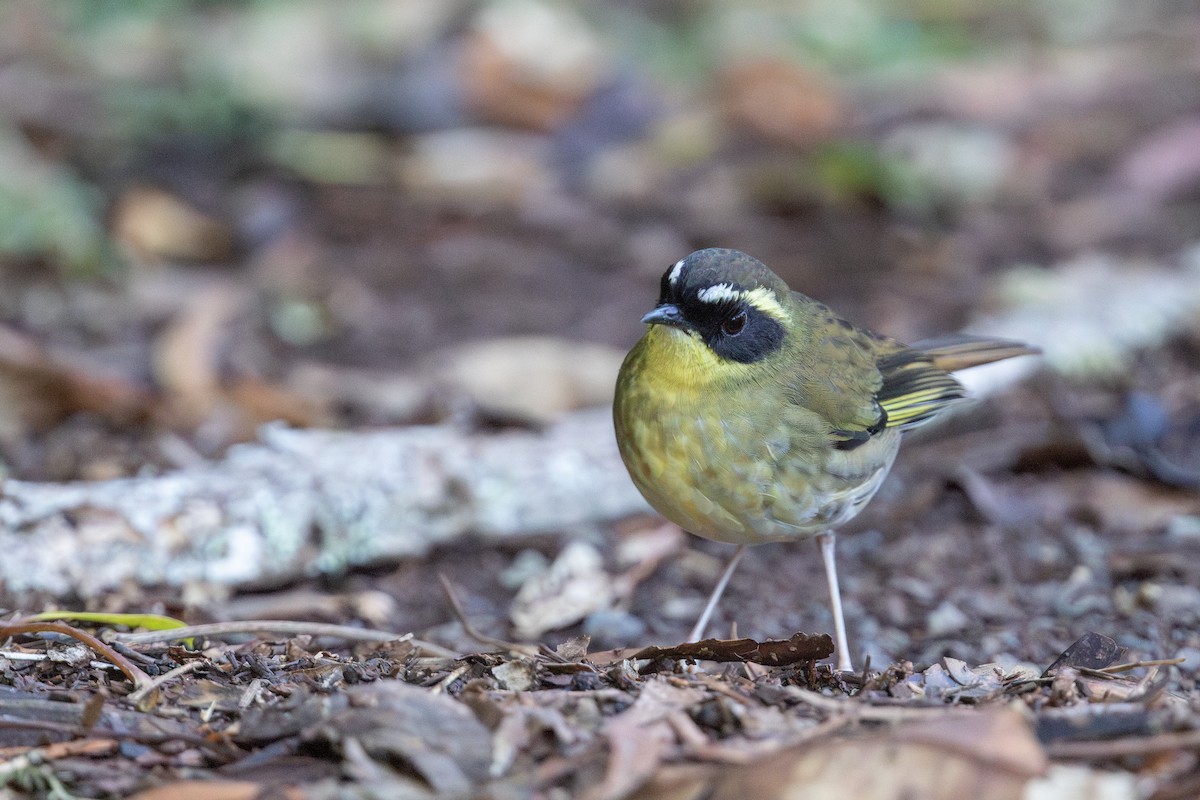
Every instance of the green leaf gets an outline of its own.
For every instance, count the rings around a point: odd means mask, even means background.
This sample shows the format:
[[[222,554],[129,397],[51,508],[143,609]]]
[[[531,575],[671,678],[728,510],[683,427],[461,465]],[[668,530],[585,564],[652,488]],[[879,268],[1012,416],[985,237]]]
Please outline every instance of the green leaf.
[[[30,619],[38,621],[62,621],[87,622],[115,626],[125,626],[131,628],[143,628],[151,630],[167,630],[186,626],[185,622],[168,616],[153,614],[139,614],[69,611],[53,611],[33,615]]]

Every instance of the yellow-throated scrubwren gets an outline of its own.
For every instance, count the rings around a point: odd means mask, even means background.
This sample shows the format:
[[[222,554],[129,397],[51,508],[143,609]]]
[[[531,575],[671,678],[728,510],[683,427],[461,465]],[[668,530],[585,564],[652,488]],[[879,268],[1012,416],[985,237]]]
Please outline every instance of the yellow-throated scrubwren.
[[[874,495],[890,469],[904,432],[965,397],[963,386],[948,372],[1038,351],[1015,341],[956,335],[910,346],[852,325],[815,300],[793,291],[761,262],[736,250],[708,249],[689,254],[664,273],[658,305],[641,320],[650,326],[623,362],[616,388],[614,415],[619,450],[636,485],[656,511],[695,535],[739,546],[691,635],[699,639],[745,545],[816,537],[820,543],[831,596],[840,669],[851,668],[834,558],[834,528],[854,517]]]

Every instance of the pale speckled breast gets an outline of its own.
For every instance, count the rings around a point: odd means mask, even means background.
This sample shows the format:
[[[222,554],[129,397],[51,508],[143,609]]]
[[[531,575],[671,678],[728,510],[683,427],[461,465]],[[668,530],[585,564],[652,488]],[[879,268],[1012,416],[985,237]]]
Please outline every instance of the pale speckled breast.
[[[805,538],[840,525],[855,516],[873,496],[890,468],[899,446],[899,431],[888,429],[853,451],[831,449],[827,424],[817,415],[793,404],[780,411],[764,413],[754,408],[753,386],[739,388],[737,405],[722,401],[728,394],[709,387],[662,385],[663,375],[646,369],[637,346],[622,369],[614,412],[621,454],[637,487],[656,510],[691,533],[714,540],[742,544]]]

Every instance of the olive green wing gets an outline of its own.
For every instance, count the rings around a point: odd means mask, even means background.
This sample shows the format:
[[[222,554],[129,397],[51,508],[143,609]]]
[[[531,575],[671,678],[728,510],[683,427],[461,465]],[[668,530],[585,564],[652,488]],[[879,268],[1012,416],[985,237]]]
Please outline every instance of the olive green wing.
[[[829,424],[836,449],[852,450],[888,428],[910,429],[927,421],[939,411],[967,396],[962,385],[950,375],[951,371],[1039,351],[1020,342],[988,337],[951,335],[909,346],[856,326],[835,315],[826,305],[793,291],[792,350],[781,353],[776,364],[792,372],[785,379],[793,391],[792,402],[820,416]]]
[[[961,384],[946,371],[938,367],[936,361],[926,352],[905,347],[880,356],[877,363],[883,381],[876,399],[886,416],[885,427],[897,427],[904,430],[920,425],[948,405],[965,398],[966,394]]]
[[[886,427],[912,428],[926,421],[945,407],[966,397],[964,387],[948,373],[1017,356],[1038,353],[1038,349],[1013,340],[962,334],[922,341],[910,347],[897,344],[896,349],[881,354],[876,362],[883,381],[876,398],[887,417]]]
[[[798,331],[794,352],[786,353],[782,359],[790,373],[785,379],[791,390],[790,401],[819,416],[828,426],[827,436],[832,436],[834,446],[843,449],[855,449],[885,428],[887,416],[877,397],[884,385],[884,378],[877,365],[877,351],[882,341],[834,316],[821,304],[808,300],[809,306],[801,307],[804,313],[815,316],[816,325]]]
[[[838,390],[827,394],[813,393],[817,400],[814,408],[831,423],[834,448],[852,451],[888,428],[908,429],[925,422],[944,407],[965,397],[965,392],[960,383],[937,365],[932,356],[895,341],[856,330],[848,335],[838,337],[838,355],[824,382]]]
[[[1040,351],[1017,341],[994,338],[957,335],[926,341],[910,347],[885,337],[837,324],[834,330],[813,340],[814,354],[800,383],[803,387],[801,403],[830,422],[836,449],[853,450],[887,428],[906,430],[921,425],[948,406],[966,398],[966,390],[949,372]]]
[[[921,351],[931,359],[936,367],[945,371],[951,372],[1023,355],[1036,355],[1042,352],[1039,348],[1019,341],[995,337],[980,336],[967,334],[955,334],[925,340],[911,345],[911,349]]]

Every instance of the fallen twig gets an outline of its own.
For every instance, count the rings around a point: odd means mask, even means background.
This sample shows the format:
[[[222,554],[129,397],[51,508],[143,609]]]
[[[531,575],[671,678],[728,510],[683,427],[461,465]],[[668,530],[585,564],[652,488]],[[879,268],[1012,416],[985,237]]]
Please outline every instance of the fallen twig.
[[[1090,760],[1117,758],[1128,756],[1150,755],[1171,750],[1192,750],[1200,748],[1200,729],[1181,732],[1095,741],[1052,742],[1045,745],[1047,754],[1052,758],[1064,758]]]
[[[163,685],[183,675],[190,673],[200,666],[204,666],[205,662],[198,660],[193,660],[180,665],[161,675],[155,677],[146,684],[129,695],[128,700],[140,708],[141,701],[154,691]]]
[[[420,648],[441,656],[456,656],[453,652],[434,644],[415,639],[412,633],[399,633],[367,629],[350,626],[302,621],[274,620],[245,620],[194,625],[173,629],[117,634],[117,640],[126,644],[146,644],[201,637],[210,638],[232,635],[243,635],[268,633],[338,638],[348,641],[375,642],[381,643],[409,641]]]
[[[522,653],[533,655],[538,652],[538,648],[519,644],[487,635],[475,629],[467,617],[448,578],[443,574],[439,573],[438,578],[452,610],[462,627],[464,632],[468,637],[485,645]]]
[[[27,633],[55,633],[74,638],[105,657],[115,665],[133,682],[135,689],[139,689],[151,681],[151,678],[129,659],[119,653],[113,648],[88,632],[63,623],[53,622],[25,622],[18,620],[0,627],[0,638]]]
[[[11,777],[17,773],[54,760],[76,756],[98,757],[108,755],[119,746],[117,740],[112,738],[99,738],[55,743],[31,749],[19,756],[0,762],[0,787]]]
[[[1170,666],[1184,663],[1186,659],[1182,657],[1165,659],[1139,660],[1110,666],[1094,670],[1094,672],[1113,674],[1132,670],[1138,668],[1147,667]]]

